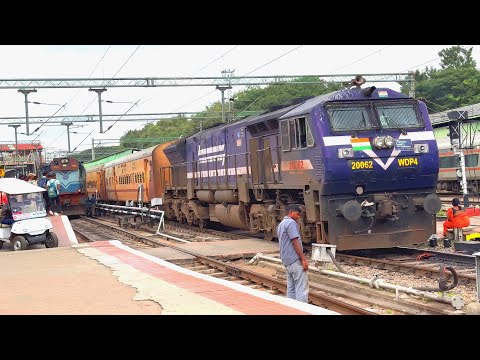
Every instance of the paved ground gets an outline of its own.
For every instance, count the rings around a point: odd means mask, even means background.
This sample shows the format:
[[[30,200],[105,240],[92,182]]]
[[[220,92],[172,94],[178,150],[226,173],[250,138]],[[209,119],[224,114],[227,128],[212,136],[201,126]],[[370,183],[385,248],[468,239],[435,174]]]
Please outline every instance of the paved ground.
[[[305,314],[337,314],[322,308],[274,295],[182,268],[158,258],[130,248],[117,241],[104,241],[91,243],[47,249],[39,245],[34,246],[27,250],[16,252],[7,247],[0,252],[0,267],[3,276],[0,297],[0,314],[45,314],[49,315],[76,314],[172,314],[246,314],[250,315],[269,314],[296,315]]]
[[[145,301],[134,300],[136,289],[118,281],[109,268],[79,253],[75,248],[63,247],[45,250],[44,246],[37,245],[26,251],[14,252],[6,245],[0,252],[1,285],[0,300],[0,314],[43,314],[47,315],[78,314],[103,314],[107,315],[122,314],[160,314],[163,310],[158,303],[149,300]]]

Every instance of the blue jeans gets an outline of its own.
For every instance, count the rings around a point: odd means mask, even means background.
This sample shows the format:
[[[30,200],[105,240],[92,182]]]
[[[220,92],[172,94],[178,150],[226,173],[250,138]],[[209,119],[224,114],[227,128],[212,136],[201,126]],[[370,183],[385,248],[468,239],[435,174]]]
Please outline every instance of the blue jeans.
[[[309,290],[307,272],[303,271],[303,267],[300,258],[293,263],[285,267],[287,275],[287,297],[308,303],[308,294]]]
[[[50,210],[51,210],[58,213],[62,212],[62,210],[59,196],[53,198],[49,198],[50,206]],[[59,210],[56,210],[57,209]]]

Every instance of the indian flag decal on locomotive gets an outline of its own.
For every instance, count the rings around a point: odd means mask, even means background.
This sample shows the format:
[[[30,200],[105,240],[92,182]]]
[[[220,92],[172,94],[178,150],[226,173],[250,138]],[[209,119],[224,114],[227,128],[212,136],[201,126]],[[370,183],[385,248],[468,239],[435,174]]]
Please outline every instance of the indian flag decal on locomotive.
[[[354,151],[372,150],[371,144],[369,138],[352,138],[350,139],[353,150]]]

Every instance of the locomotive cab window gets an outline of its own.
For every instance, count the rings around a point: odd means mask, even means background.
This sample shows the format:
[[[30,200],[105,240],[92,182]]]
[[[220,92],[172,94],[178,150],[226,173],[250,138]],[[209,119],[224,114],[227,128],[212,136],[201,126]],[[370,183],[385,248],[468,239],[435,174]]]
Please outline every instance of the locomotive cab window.
[[[367,105],[360,106],[352,104],[346,105],[326,105],[327,112],[329,116],[332,131],[359,131],[372,129],[374,128],[371,117],[367,108]]]
[[[424,127],[423,121],[419,113],[416,103],[394,102],[386,104],[375,104],[375,107],[382,129],[394,129],[415,128]]]
[[[282,142],[282,151],[288,151],[296,149],[302,149],[313,146],[314,142],[312,134],[308,123],[305,117],[293,119],[282,121],[280,124],[281,128]]]

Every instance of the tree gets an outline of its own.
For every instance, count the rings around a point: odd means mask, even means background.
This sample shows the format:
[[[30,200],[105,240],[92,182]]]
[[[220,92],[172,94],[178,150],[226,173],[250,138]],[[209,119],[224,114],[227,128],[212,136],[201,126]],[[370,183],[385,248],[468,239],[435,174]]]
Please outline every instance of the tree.
[[[453,69],[466,68],[476,68],[476,63],[472,56],[472,52],[473,48],[467,49],[460,46],[453,46],[453,47],[446,49],[441,50],[438,54],[441,59],[440,65],[442,69],[455,68]]]
[[[428,108],[430,113],[445,111],[454,108],[468,105],[480,102],[480,95],[478,91],[480,83],[480,73],[476,68],[476,63],[472,57],[472,48],[468,49],[458,46],[453,47],[441,50],[439,54],[441,61],[440,65],[441,69],[430,68],[426,67],[423,72],[417,70],[415,74],[416,86],[416,97],[424,100]],[[402,87],[402,93],[408,93],[408,89]]]

